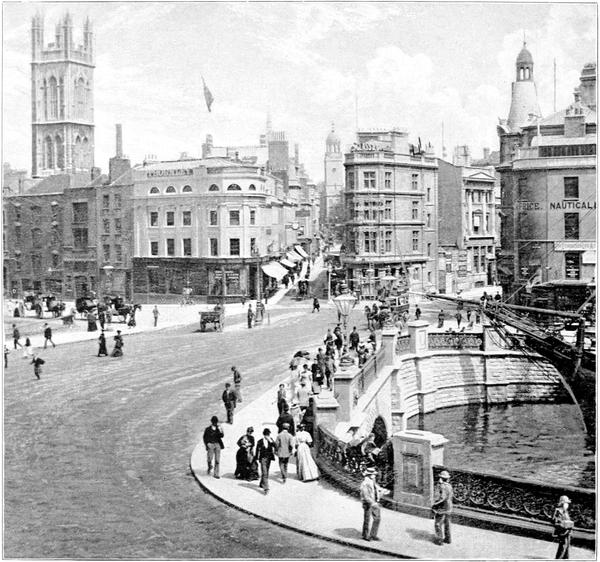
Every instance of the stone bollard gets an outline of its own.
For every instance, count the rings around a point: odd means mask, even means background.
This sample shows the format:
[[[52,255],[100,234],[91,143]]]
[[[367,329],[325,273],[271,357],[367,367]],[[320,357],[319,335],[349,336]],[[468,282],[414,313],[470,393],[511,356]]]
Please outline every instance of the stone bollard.
[[[427,328],[430,324],[424,320],[415,320],[407,323],[410,339],[410,353],[418,355],[428,350]]]
[[[378,371],[384,366],[393,365],[395,360],[395,354],[396,344],[398,337],[398,329],[395,327],[384,327],[382,331],[382,347],[383,351],[382,365],[377,366]]]
[[[360,368],[354,364],[350,365],[342,365],[340,362],[340,370],[334,376],[334,382],[333,386],[335,399],[339,405],[338,412],[338,422],[350,420],[352,410],[354,406],[353,386],[353,380],[359,375]]]
[[[404,506],[411,507],[424,515],[428,515],[432,504],[434,486],[433,473],[433,465],[444,465],[444,444],[449,441],[441,435],[425,431],[413,430],[406,430],[392,435],[392,440],[394,455],[394,495],[393,499]]]

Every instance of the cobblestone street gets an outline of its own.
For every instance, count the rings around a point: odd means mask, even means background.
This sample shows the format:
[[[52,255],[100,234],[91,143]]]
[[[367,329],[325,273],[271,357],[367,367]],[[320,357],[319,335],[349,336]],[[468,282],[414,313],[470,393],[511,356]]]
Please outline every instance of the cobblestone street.
[[[220,395],[234,363],[244,375],[243,398],[250,400],[283,377],[294,350],[311,349],[320,342],[327,327],[335,325],[335,311],[323,309],[320,314],[311,314],[307,303],[303,307],[290,306],[271,311],[271,325],[249,330],[240,328],[224,333],[194,333],[196,326],[126,336],[123,359],[96,358],[96,341],[67,344],[41,352],[46,361],[41,381],[34,379],[33,368],[17,351],[11,354],[4,381],[5,435],[4,483],[5,501],[4,557],[13,558],[246,558],[373,558],[374,554],[347,548],[276,527],[230,508],[204,493],[189,472],[189,456],[214,412],[224,419]]]

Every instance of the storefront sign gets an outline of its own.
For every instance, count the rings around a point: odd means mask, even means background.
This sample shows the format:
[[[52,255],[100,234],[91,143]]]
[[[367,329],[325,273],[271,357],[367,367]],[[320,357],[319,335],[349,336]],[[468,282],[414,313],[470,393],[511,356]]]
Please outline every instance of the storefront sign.
[[[239,271],[233,271],[227,270],[225,271],[227,282],[239,282],[240,276]],[[214,271],[214,278],[217,279],[222,279],[222,270],[218,269]]]
[[[147,178],[163,177],[182,176],[188,176],[193,175],[193,169],[166,169],[164,170],[152,170],[147,172]]]
[[[596,209],[596,202],[586,201],[563,201],[559,202],[550,202],[550,210],[571,210],[588,209],[592,210]]]
[[[539,211],[543,210],[541,205],[539,202],[535,202],[519,201],[518,204],[518,210],[521,211]]]
[[[567,252],[574,251],[581,251],[596,250],[596,241],[574,240],[572,241],[554,241],[554,251],[563,251]]]

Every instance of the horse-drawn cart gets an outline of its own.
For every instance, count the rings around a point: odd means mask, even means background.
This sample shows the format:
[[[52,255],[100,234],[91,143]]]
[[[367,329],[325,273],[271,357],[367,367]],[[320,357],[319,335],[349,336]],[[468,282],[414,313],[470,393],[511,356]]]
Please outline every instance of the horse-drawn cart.
[[[224,326],[224,309],[221,305],[216,305],[213,311],[200,312],[200,330],[205,333],[207,324],[212,324],[215,331],[222,331]]]

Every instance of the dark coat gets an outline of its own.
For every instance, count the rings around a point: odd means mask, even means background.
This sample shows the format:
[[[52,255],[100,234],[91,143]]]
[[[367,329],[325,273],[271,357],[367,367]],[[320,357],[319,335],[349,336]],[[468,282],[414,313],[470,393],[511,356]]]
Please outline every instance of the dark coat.
[[[207,445],[210,443],[218,443],[221,449],[224,449],[224,445],[222,439],[224,435],[222,429],[210,425],[205,429],[203,437],[204,444]]]
[[[224,403],[226,408],[235,408],[237,400],[237,398],[234,391],[230,390],[225,390],[222,395],[222,399]]]
[[[275,460],[276,445],[274,441],[269,437],[268,445],[265,449],[263,438],[260,438],[257,443],[255,457],[259,462],[264,459],[269,459],[273,461]]]
[[[295,435],[295,424],[293,416],[289,413],[283,412],[278,418],[276,424],[279,432],[281,432],[283,428],[283,424],[286,423],[290,424],[289,430],[288,430],[291,435]]]

